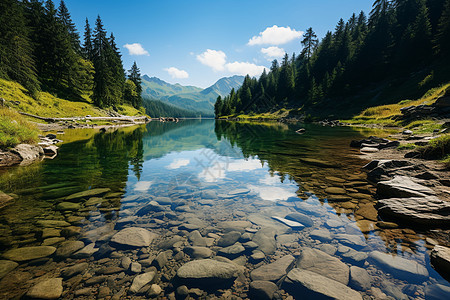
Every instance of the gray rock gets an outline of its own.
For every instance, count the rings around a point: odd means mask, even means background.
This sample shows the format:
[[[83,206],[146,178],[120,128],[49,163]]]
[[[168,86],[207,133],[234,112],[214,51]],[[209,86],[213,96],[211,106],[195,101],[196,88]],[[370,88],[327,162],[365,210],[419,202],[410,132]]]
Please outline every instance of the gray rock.
[[[103,286],[99,287],[98,291],[97,298],[100,299],[104,298],[110,295],[111,293],[111,289],[107,286]]]
[[[242,233],[245,232],[245,228],[248,228],[252,226],[252,223],[248,221],[224,221],[219,223],[218,222],[217,226],[220,230],[221,229],[226,232],[233,231],[238,231]]]
[[[450,225],[450,203],[446,201],[441,200],[436,197],[427,196],[427,197],[396,198],[385,199],[379,200],[377,205],[379,214],[392,218],[402,220],[409,223],[414,223],[419,225],[434,226],[446,226]]]
[[[305,226],[302,224],[296,221],[294,221],[279,217],[275,216],[272,216],[273,219],[278,221],[287,226],[288,226],[293,229],[303,229]]]
[[[60,258],[61,259],[70,257],[73,254],[84,247],[85,246],[83,242],[81,241],[66,241],[61,244],[61,246],[57,249],[56,253],[56,257]]]
[[[121,267],[125,269],[129,269],[132,262],[130,258],[126,256],[125,256],[123,257],[122,258],[120,264]]]
[[[356,266],[351,266],[350,269],[350,280],[349,285],[353,288],[357,290],[363,291],[370,290],[371,286],[371,281],[372,281],[370,276],[366,270]]]
[[[155,201],[150,201],[149,203],[137,211],[136,215],[139,216],[143,216],[150,213],[166,211],[164,210],[166,209]]]
[[[237,277],[239,273],[239,267],[232,263],[220,262],[215,260],[209,259],[205,259],[203,260],[195,260],[187,263],[180,267],[177,272],[177,276],[182,280],[189,282],[191,282],[196,285],[213,285],[218,284],[229,283],[231,284]]]
[[[95,243],[91,243],[89,244],[80,250],[76,252],[73,254],[72,255],[73,258],[88,258],[95,254],[99,249],[97,248],[95,248]]]
[[[16,268],[19,264],[13,261],[7,260],[0,260],[0,280],[10,272]]]
[[[283,285],[287,291],[297,299],[325,299],[348,300],[362,300],[361,294],[341,283],[316,273],[306,270],[295,268],[289,272]]]
[[[387,295],[392,297],[396,299],[403,300],[408,300],[409,298],[402,292],[401,285],[400,286],[397,284],[392,283],[386,280],[383,280],[381,283],[381,287],[382,291],[386,293]]]
[[[424,266],[420,265],[415,261],[399,257],[395,257],[390,254],[383,253],[378,251],[374,251],[369,254],[369,260],[373,262],[377,265],[382,268],[386,268],[393,276],[400,279],[404,279],[410,281],[421,282],[427,280],[429,275],[427,270]]]
[[[407,176],[396,176],[392,179],[387,181],[382,181],[378,182],[377,187],[377,194],[382,198],[393,198],[398,197],[398,198],[421,197],[434,196],[435,192],[429,188],[423,185],[419,184],[412,180],[412,178]]]
[[[291,255],[286,255],[272,263],[262,266],[256,269],[251,272],[251,279],[254,281],[267,281],[278,282],[283,276],[287,274],[287,273],[293,265],[295,258]]]
[[[431,262],[436,270],[440,273],[442,274],[442,276],[448,279],[450,278],[450,248],[444,246],[436,245],[433,249],[430,256]]]
[[[63,291],[62,278],[53,278],[42,281],[38,283],[28,290],[26,296],[30,298],[41,299],[58,299],[61,295]]]
[[[258,244],[254,243],[256,242],[250,241],[242,244],[246,250],[253,250],[257,248],[258,248]]]
[[[186,254],[195,259],[202,259],[211,257],[213,253],[211,249],[204,247],[185,247],[183,250]]]
[[[310,237],[313,239],[315,239],[324,242],[329,242],[332,240],[332,236],[330,232],[327,230],[323,228],[321,229],[316,229],[311,231],[310,233]]]
[[[165,250],[173,248],[174,244],[178,242],[183,241],[183,239],[181,236],[175,235],[169,239],[162,242],[158,244],[158,248],[161,249]]]
[[[322,244],[319,246],[319,250],[320,250],[330,255],[334,255],[336,253],[337,249],[337,248],[329,244]]]
[[[198,230],[196,230],[189,233],[188,238],[192,245],[195,246],[207,246],[207,242],[205,238],[203,237],[202,236]]]
[[[347,285],[349,281],[349,268],[346,264],[342,262],[337,258],[329,255],[317,249],[307,248],[303,248],[299,257],[296,263],[296,267],[303,270],[308,270],[337,281],[345,285]]]
[[[142,270],[142,265],[137,262],[132,262],[129,267],[130,272],[136,274],[140,273]]]
[[[105,194],[111,191],[111,189],[109,188],[95,188],[97,189],[93,189],[76,193],[68,196],[64,199],[67,201],[72,202],[77,202],[81,200],[82,199],[88,199],[95,196],[100,196]]]
[[[19,144],[14,148],[10,150],[11,152],[19,155],[22,159],[24,162],[32,161],[39,158],[39,156],[44,154],[43,149],[39,146],[32,145],[28,144]]]
[[[61,271],[61,276],[64,278],[70,278],[87,270],[88,266],[88,263],[80,263],[73,266],[65,268]]]
[[[424,290],[425,294],[425,298],[428,300],[438,300],[447,299],[450,294],[450,286],[446,285],[438,284],[432,284],[425,286]]]
[[[56,250],[56,248],[51,246],[34,246],[32,247],[24,247],[10,250],[4,253],[3,257],[9,260],[20,262],[37,259],[47,257],[53,254]]]
[[[143,287],[149,283],[153,280],[156,274],[156,271],[151,271],[136,276],[133,280],[133,281],[129,290],[129,293],[133,293],[132,294],[136,293]]]
[[[156,257],[154,261],[153,262],[154,265],[160,270],[166,265],[168,261],[168,257],[166,252],[160,252]]]
[[[237,231],[231,231],[227,233],[226,233],[218,240],[217,245],[220,247],[226,247],[230,246],[234,244],[240,239],[241,235],[241,233]]]
[[[152,284],[147,293],[147,297],[153,298],[156,297],[163,292],[163,290],[160,286],[156,284]]]
[[[366,246],[367,245],[366,243],[361,236],[352,235],[346,234],[336,234],[335,237],[341,243],[345,245],[348,245],[357,248],[361,248]]]
[[[258,243],[258,249],[263,252],[267,255],[273,254],[274,253],[276,249],[275,230],[271,228],[262,228],[254,235],[253,240],[257,245]]]
[[[168,197],[157,197],[153,200],[156,202],[161,205],[170,205],[172,204],[172,200]]]
[[[253,263],[257,263],[265,259],[265,254],[261,251],[256,250],[250,257],[250,258]]]
[[[343,246],[342,245],[338,247],[337,251],[338,253],[341,257],[343,261],[350,263],[354,265],[362,266],[367,258],[368,258],[368,254],[364,252],[357,251],[349,247]]]
[[[141,247],[146,247],[150,245],[153,240],[157,235],[157,234],[151,232],[143,228],[133,227],[129,227],[131,228],[126,228],[122,230],[117,233],[112,237],[111,242],[114,245],[130,248]]]
[[[201,227],[195,224],[185,223],[187,224],[183,224],[179,226],[179,230],[185,230],[190,232],[193,231],[197,230]]]
[[[295,213],[288,214],[285,218],[289,220],[295,221],[300,223],[307,227],[311,227],[314,225],[314,221],[308,216],[304,214],[296,212],[293,212]]]
[[[269,300],[273,299],[274,294],[278,289],[277,285],[272,282],[268,281],[254,281],[250,283],[249,289],[249,293],[250,299],[265,300]]]
[[[228,258],[233,259],[241,255],[245,252],[245,248],[239,243],[235,243],[235,244],[221,249],[217,252],[217,256],[218,255],[224,256]]]
[[[237,189],[233,190],[228,193],[230,195],[240,195],[249,193],[250,191],[249,189],[241,188],[242,189]]]

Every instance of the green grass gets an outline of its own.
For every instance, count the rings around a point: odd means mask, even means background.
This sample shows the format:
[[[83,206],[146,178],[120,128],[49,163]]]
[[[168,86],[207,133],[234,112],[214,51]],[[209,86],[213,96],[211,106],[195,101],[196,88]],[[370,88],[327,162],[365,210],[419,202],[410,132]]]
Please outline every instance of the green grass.
[[[38,142],[38,138],[39,132],[33,124],[29,122],[25,119],[19,114],[15,111],[9,108],[1,107],[0,110],[0,148],[4,149],[16,146],[18,144],[22,143],[26,143],[33,144]]]
[[[419,147],[418,150],[422,155],[420,155],[424,158],[429,159],[447,159],[450,154],[450,134],[446,134],[431,140],[427,146]]]
[[[59,98],[46,92],[40,92],[35,99],[30,96],[25,88],[18,83],[11,81],[0,79],[0,98],[4,98],[8,106],[17,110],[20,111],[43,117],[73,117],[90,115],[94,117],[107,116],[106,111],[94,106],[92,102],[88,99],[84,102],[71,101]],[[133,116],[138,115],[142,115],[142,111],[138,110],[130,105],[119,105],[118,109],[121,114]]]
[[[432,120],[418,120],[412,122],[405,126],[406,129],[411,129],[415,134],[430,133],[437,129],[439,130],[442,129],[442,124],[436,123],[436,121]]]
[[[396,148],[399,150],[412,150],[416,148],[417,146],[411,143],[406,144],[402,145],[401,145]]]
[[[400,116],[402,116],[400,109],[407,106],[426,105],[431,105],[440,97],[444,95],[450,88],[450,83],[428,90],[420,99],[414,100],[403,100],[395,104],[391,104],[371,107],[364,110],[360,113],[349,120],[341,120],[344,122],[355,124],[374,124],[404,126],[411,128],[417,127],[417,133],[426,132],[431,132],[435,129],[439,128],[437,124],[430,120],[420,121],[416,121],[410,124],[405,124],[398,120]],[[423,126],[418,126],[423,122]],[[408,127],[412,125],[412,127]]]

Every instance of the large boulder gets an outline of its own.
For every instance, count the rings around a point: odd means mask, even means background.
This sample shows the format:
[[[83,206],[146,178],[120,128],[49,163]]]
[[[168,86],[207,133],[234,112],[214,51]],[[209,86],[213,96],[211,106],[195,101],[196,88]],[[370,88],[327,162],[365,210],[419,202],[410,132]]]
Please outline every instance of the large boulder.
[[[427,197],[394,198],[378,200],[377,206],[379,214],[389,217],[395,220],[402,220],[410,224],[413,223],[420,225],[435,226],[446,226],[450,225],[450,202],[441,200],[436,197],[427,196]]]
[[[120,231],[114,235],[111,239],[111,244],[121,247],[129,248],[146,247],[150,245],[153,240],[157,235],[157,234],[151,232],[143,228],[135,227],[129,227],[131,228],[126,228]]]
[[[39,158],[40,156],[44,154],[42,147],[34,145],[26,144],[20,144],[15,147],[15,148],[11,149],[11,152],[17,154],[21,157],[24,162],[28,161],[32,161]]]
[[[56,250],[56,248],[51,246],[34,246],[32,247],[24,247],[10,250],[4,253],[3,256],[6,259],[18,262],[27,261],[47,257],[53,254]]]
[[[326,299],[349,300],[362,300],[361,294],[339,282],[311,271],[295,268],[288,273],[287,278],[283,284],[283,287],[296,299]]]
[[[436,270],[444,277],[447,279],[450,279],[450,248],[444,246],[436,245],[432,251],[430,256],[431,262]]]
[[[307,248],[303,248],[299,257],[296,263],[296,267],[300,269],[305,270],[311,271],[339,282],[345,285],[347,285],[349,281],[349,268],[346,264],[342,262],[337,258],[329,255],[324,252],[317,249]]]
[[[209,259],[204,259],[202,260],[196,260],[188,262],[179,268],[177,272],[177,277],[182,281],[189,285],[196,286],[209,287],[217,285],[224,285],[232,284],[237,277],[239,272],[239,267],[232,263],[225,262]]]
[[[428,279],[429,274],[426,268],[415,261],[399,257],[393,256],[390,254],[383,253],[379,251],[374,251],[369,254],[369,260],[374,263],[381,268],[385,269],[395,277],[402,279],[408,280],[410,282],[422,282]]]
[[[397,197],[400,198],[417,197],[421,197],[434,196],[435,192],[429,188],[425,186],[415,182],[411,177],[405,176],[395,176],[393,179],[385,181],[378,182],[377,187],[377,194],[382,198],[393,198]]]
[[[288,272],[293,265],[295,258],[291,255],[286,255],[272,263],[262,266],[256,269],[251,272],[251,277],[253,281],[271,281],[276,283],[278,281]]]
[[[51,278],[53,279],[48,279],[40,282],[35,285],[31,288],[29,290],[26,295],[27,297],[35,299],[58,299],[61,295],[63,291],[62,278]]]

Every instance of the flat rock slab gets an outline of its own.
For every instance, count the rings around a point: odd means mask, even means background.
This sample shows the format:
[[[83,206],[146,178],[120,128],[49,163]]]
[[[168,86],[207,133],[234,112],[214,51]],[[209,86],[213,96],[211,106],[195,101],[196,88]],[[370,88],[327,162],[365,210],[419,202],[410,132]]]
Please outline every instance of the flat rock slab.
[[[310,232],[310,236],[311,238],[319,240],[319,241],[328,242],[332,240],[332,236],[330,232],[326,229],[315,229]]]
[[[316,273],[306,270],[295,268],[288,273],[286,281],[284,283],[285,289],[293,295],[297,299],[326,299],[349,300],[362,300],[361,294],[341,283]]]
[[[349,281],[349,268],[346,264],[342,262],[337,258],[317,249],[307,248],[303,248],[299,257],[296,263],[296,267],[300,269],[305,270],[311,271],[339,282],[342,284],[347,285]]]
[[[302,224],[296,221],[288,220],[288,219],[275,216],[272,216],[273,219],[278,221],[292,228],[293,229],[303,229],[305,226]]]
[[[111,243],[119,246],[135,248],[136,247],[148,247],[156,236],[157,238],[157,234],[151,232],[143,228],[135,227],[129,227],[131,228],[126,228],[120,231],[114,235],[111,239]]]
[[[262,251],[263,252],[267,255],[273,254],[274,253],[276,249],[275,230],[271,228],[262,228],[254,235],[253,240],[257,245],[258,243],[258,250]]]
[[[388,254],[377,251],[374,251],[369,254],[369,260],[370,260],[380,267],[388,270],[388,272],[393,274],[396,278],[412,281],[421,282],[427,280],[429,274],[426,268],[414,261],[399,257],[392,256],[391,254]]]
[[[56,250],[56,248],[51,246],[34,246],[32,247],[24,247],[10,250],[3,254],[3,257],[9,260],[19,262],[37,259],[47,257],[53,254]]]
[[[56,252],[56,256],[59,258],[66,258],[70,256],[74,253],[85,247],[84,243],[81,241],[65,241],[67,242],[63,242]]]
[[[65,198],[66,201],[72,202],[76,202],[83,198],[87,199],[92,197],[97,196],[103,195],[107,193],[112,190],[109,188],[97,188],[93,189],[80,192],[70,195]]]
[[[132,284],[129,290],[130,293],[136,293],[143,287],[147,284],[151,282],[154,278],[156,274],[156,272],[155,271],[151,271],[136,276],[133,280]]]
[[[211,257],[213,253],[212,250],[206,247],[186,247],[182,250],[191,257],[195,259],[203,259]]]
[[[40,282],[35,285],[31,288],[29,290],[26,295],[27,297],[35,299],[58,299],[61,295],[63,291],[62,278],[51,278],[53,279],[48,279]]]
[[[273,299],[274,294],[278,289],[277,285],[272,282],[268,281],[254,281],[250,283],[249,290],[250,299],[266,300],[270,300]]]
[[[248,228],[252,226],[252,223],[248,221],[224,221],[217,224],[217,227],[225,231],[225,232],[234,231],[238,231],[242,233],[245,232],[245,228]]]
[[[7,260],[0,260],[0,279],[7,275],[10,272],[16,268],[19,264],[13,261]]]
[[[251,277],[253,281],[267,281],[276,282],[280,280],[283,276],[287,274],[295,259],[292,255],[287,255],[272,263],[262,266],[256,269],[251,272]]]
[[[431,262],[436,270],[441,273],[444,278],[450,279],[450,248],[444,246],[436,245],[433,249],[430,256]]]
[[[298,222],[304,225],[304,226],[311,227],[314,225],[314,221],[308,216],[304,214],[296,212],[286,215],[286,219]]]
[[[429,188],[413,181],[411,177],[405,176],[396,176],[392,179],[387,181],[382,181],[378,182],[377,187],[377,194],[382,198],[393,198],[397,197],[401,198],[416,197],[421,197],[434,196],[435,192]]]
[[[359,248],[365,247],[367,245],[366,243],[361,236],[348,234],[336,234],[335,237],[341,243],[350,246],[354,247]]]
[[[215,260],[209,259],[204,259],[202,260],[195,260],[187,263],[180,267],[177,272],[177,277],[181,279],[189,282],[195,285],[204,285],[213,284],[211,285],[226,283],[231,283],[237,278],[239,271],[239,267],[233,263],[223,262]]]
[[[249,193],[251,191],[248,189],[235,189],[237,190],[233,190],[227,193],[230,195],[240,195]]]
[[[370,276],[366,270],[362,268],[355,266],[351,266],[350,269],[350,280],[349,285],[352,287],[357,290],[364,291],[368,290],[371,288],[371,284],[372,280]]]
[[[428,196],[426,197],[396,198],[392,198],[379,200],[377,205],[379,214],[381,214],[396,219],[400,219],[406,222],[411,222],[419,225],[434,226],[446,226],[450,225],[450,202],[444,201],[437,198],[437,197]]]

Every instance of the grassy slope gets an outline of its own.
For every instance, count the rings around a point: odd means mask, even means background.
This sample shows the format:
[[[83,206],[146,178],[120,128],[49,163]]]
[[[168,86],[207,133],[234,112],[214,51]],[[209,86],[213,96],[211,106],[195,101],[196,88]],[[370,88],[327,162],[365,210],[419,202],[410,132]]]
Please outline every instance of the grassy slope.
[[[35,126],[29,122],[14,110],[4,107],[0,107],[0,148],[6,148],[13,147],[18,144],[23,143],[28,143],[33,144],[38,141],[38,136],[39,132]]]
[[[8,106],[17,110],[28,113],[44,117],[69,117],[90,115],[93,116],[107,116],[106,112],[96,107],[91,102],[76,102],[58,98],[48,93],[44,92],[40,92],[38,99],[34,99],[28,95],[27,91],[19,84],[15,82],[0,79],[0,98],[4,98],[7,102]],[[142,114],[140,111],[129,105],[120,105],[118,109],[121,114],[133,116]],[[9,101],[18,102],[20,103],[16,104]]]

